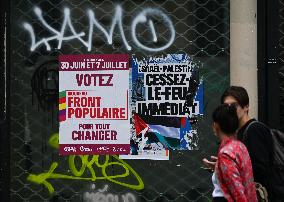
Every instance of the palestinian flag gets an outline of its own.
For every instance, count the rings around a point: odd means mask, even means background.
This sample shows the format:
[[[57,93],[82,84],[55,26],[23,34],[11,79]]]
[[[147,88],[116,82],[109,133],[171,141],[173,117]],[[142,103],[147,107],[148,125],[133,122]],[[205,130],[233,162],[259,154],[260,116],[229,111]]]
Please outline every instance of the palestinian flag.
[[[179,149],[180,147],[180,135],[181,119],[182,118],[178,117],[150,116],[142,116],[135,114],[135,124],[136,134],[138,134],[142,131],[147,129],[146,133],[143,135],[148,138],[148,142],[151,143],[155,143],[160,142],[165,148],[174,149]]]

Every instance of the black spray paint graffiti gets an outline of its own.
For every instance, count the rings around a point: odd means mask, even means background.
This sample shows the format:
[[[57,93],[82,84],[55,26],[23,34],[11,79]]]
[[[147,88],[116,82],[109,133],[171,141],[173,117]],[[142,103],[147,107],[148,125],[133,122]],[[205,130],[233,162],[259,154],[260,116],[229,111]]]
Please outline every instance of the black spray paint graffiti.
[[[95,16],[94,11],[90,9],[86,11],[89,23],[89,29],[86,39],[81,38],[87,35],[84,31],[78,32],[76,31],[71,18],[70,8],[64,8],[64,17],[63,21],[59,30],[57,30],[53,27],[44,19],[42,10],[38,7],[34,7],[34,12],[37,17],[37,19],[47,31],[48,31],[52,34],[50,36],[39,39],[38,38],[33,27],[30,23],[25,22],[23,25],[28,32],[30,36],[31,42],[30,50],[34,51],[41,46],[45,46],[49,52],[52,48],[50,42],[53,41],[58,41],[57,47],[53,48],[61,49],[63,42],[68,42],[75,39],[80,41],[84,47],[86,47],[88,51],[92,51],[92,41],[94,36],[95,38],[94,30],[102,33],[105,37],[108,44],[111,45],[113,44],[113,34],[116,27],[119,31],[120,35],[124,45],[129,52],[132,48],[129,44],[124,33],[124,30],[122,21],[123,13],[123,9],[118,5],[115,9],[115,13],[112,18],[111,24],[109,30],[105,29]],[[148,51],[156,52],[164,50],[171,46],[173,44],[175,37],[175,30],[172,22],[170,18],[162,11],[158,9],[154,8],[146,8],[139,13],[132,21],[131,26],[131,32],[132,40],[137,47],[143,50]],[[142,43],[137,31],[139,24],[143,24],[147,26],[150,31],[152,35],[152,46],[146,45]],[[158,45],[158,35],[156,32],[153,21],[155,19],[159,19],[159,24],[164,26],[166,28],[168,35],[166,40],[166,44]],[[67,35],[67,30],[71,31],[72,35]]]
[[[44,110],[50,110],[57,106],[58,102],[58,93],[59,89],[58,76],[59,78],[58,71],[58,61],[54,59],[46,61],[39,65],[36,70],[31,80],[32,93],[33,97],[33,103],[34,101],[34,95],[36,95],[37,101],[38,102],[40,107]]]
[[[136,80],[136,81],[133,82],[132,97],[133,100],[141,101],[145,99],[144,96],[144,85],[143,78],[139,76]]]

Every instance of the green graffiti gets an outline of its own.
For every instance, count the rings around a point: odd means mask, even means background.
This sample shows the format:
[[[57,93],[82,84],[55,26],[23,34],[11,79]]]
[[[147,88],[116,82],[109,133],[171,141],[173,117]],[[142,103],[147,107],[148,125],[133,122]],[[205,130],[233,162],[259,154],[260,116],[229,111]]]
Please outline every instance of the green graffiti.
[[[41,184],[45,186],[51,194],[55,191],[51,183],[46,180],[51,179],[59,179],[82,180],[91,181],[93,182],[97,180],[107,180],[111,182],[131,189],[140,190],[144,189],[144,182],[138,174],[132,167],[117,156],[113,155],[112,157],[118,161],[114,162],[109,162],[110,156],[105,154],[104,162],[99,162],[99,155],[95,155],[91,156],[87,155],[80,155],[76,156],[71,154],[68,158],[68,162],[69,168],[72,174],[70,175],[55,173],[56,168],[59,166],[57,162],[53,162],[50,167],[50,169],[46,172],[38,174],[30,174],[27,178],[28,181],[41,185]],[[124,173],[122,173],[115,175],[107,175],[107,168],[110,166],[119,166],[124,169]],[[54,148],[59,148],[58,142],[59,138],[58,133],[53,134],[49,140],[49,144]],[[136,178],[138,184],[130,184],[117,180],[119,179],[127,177],[131,175]],[[101,169],[102,176],[97,176],[95,171],[94,166]],[[90,177],[81,177],[85,173],[87,169],[90,173]],[[80,162],[80,168],[77,168],[75,164],[77,158]]]
[[[54,148],[57,149],[59,149],[59,135],[60,134],[56,133],[52,135],[49,140],[49,145]]]

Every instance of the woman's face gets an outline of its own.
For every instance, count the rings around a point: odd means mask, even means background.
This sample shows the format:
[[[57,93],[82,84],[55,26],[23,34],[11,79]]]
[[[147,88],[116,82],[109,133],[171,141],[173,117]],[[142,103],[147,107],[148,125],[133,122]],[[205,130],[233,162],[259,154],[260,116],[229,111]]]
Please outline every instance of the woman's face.
[[[213,122],[212,127],[213,131],[215,136],[220,137],[218,136],[219,132],[220,128],[219,130],[219,125],[215,122]]]

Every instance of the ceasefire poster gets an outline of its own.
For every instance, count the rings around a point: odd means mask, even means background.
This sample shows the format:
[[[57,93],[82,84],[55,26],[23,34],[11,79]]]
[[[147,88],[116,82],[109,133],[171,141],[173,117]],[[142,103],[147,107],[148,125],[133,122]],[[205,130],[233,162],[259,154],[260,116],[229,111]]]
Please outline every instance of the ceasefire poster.
[[[59,56],[59,118],[60,125],[59,132],[59,151],[61,155],[103,154],[128,154],[130,151],[129,137],[130,127],[128,100],[129,88],[129,56],[125,54],[91,54],[89,55],[63,55]]]
[[[199,71],[200,65],[192,60],[187,54],[167,54],[169,55],[159,57],[139,58],[133,56],[131,62],[131,102],[130,106],[132,114],[132,128],[130,136],[130,142],[131,150],[130,155],[121,155],[120,157],[126,159],[144,159],[169,160],[169,150],[193,150],[198,149],[198,134],[196,124],[203,115],[203,80],[199,76]]]

